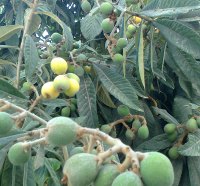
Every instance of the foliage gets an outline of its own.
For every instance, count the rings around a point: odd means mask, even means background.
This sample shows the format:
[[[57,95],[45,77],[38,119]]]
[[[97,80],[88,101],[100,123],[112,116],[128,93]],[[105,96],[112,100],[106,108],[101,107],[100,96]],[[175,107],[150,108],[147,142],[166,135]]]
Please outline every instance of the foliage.
[[[199,178],[200,166],[198,166],[200,133],[199,125],[200,109],[200,19],[199,14],[200,4],[199,0],[153,0],[127,1],[123,0],[107,3],[109,7],[101,7],[102,1],[88,0],[85,11],[81,10],[83,6],[81,1],[45,0],[1,0],[0,5],[0,98],[8,101],[28,111],[27,115],[20,110],[16,112],[7,105],[0,104],[0,111],[9,113],[17,121],[11,131],[0,135],[0,186],[17,185],[26,185],[35,186],[52,185],[57,186],[61,185],[62,171],[64,158],[61,147],[38,145],[34,146],[30,159],[26,164],[19,166],[14,166],[9,162],[7,154],[11,146],[18,141],[23,141],[27,140],[24,136],[40,129],[42,123],[58,116],[68,116],[83,127],[106,129],[109,135],[118,138],[133,149],[143,152],[154,151],[159,151],[171,158],[175,173],[174,186],[185,185],[199,185]],[[73,90],[54,93],[53,99],[45,99],[41,94],[41,90],[45,83],[53,81],[56,76],[52,71],[51,62],[54,57],[63,58],[67,64],[62,74],[68,74],[67,78],[71,79]],[[82,141],[76,142],[66,146],[69,151],[76,146],[83,146],[88,143]],[[124,115],[119,114],[118,109],[123,106],[127,107],[130,111]],[[117,162],[123,162],[124,156],[118,153]],[[101,25],[105,19],[108,24],[112,23],[110,32],[110,25]],[[166,124],[171,124],[172,128],[166,130]],[[192,117],[193,122],[192,126],[187,126]],[[140,122],[140,126],[135,126],[134,121]],[[172,154],[172,150],[176,149],[176,155]],[[67,107],[67,114],[62,110]],[[145,128],[145,135],[140,128]],[[103,145],[105,150],[109,147]],[[58,85],[63,87],[63,82]],[[115,58],[120,56],[120,60]],[[62,66],[59,70],[63,70]]]

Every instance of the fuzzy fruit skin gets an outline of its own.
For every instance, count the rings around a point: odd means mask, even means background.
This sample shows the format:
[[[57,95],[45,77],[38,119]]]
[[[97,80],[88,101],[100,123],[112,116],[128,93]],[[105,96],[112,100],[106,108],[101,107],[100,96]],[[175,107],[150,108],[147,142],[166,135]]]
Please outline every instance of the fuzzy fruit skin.
[[[111,18],[107,18],[103,20],[101,24],[101,26],[103,30],[104,33],[109,33],[113,30],[114,26],[114,22],[111,20],[109,19]]]
[[[132,34],[127,31],[125,32],[127,39],[130,39],[134,36]]]
[[[70,152],[70,156],[72,156],[79,153],[84,153],[84,151],[83,147],[77,147],[73,148]]]
[[[82,9],[85,13],[89,13],[91,9],[91,4],[86,0],[85,0],[81,3],[81,7]]]
[[[0,135],[3,134],[5,134],[9,132],[15,124],[14,120],[11,118],[11,115],[5,112],[0,112]]]
[[[53,82],[54,87],[57,92],[63,92],[70,88],[69,78],[65,75],[59,75],[56,77],[55,78]]]
[[[135,137],[135,135],[133,131],[129,129],[127,129],[125,133],[126,138],[129,140],[133,140]]]
[[[178,152],[178,147],[174,147],[176,146],[172,147],[171,147],[168,152],[168,156],[172,159],[177,159],[178,158],[180,154]]]
[[[197,130],[198,128],[198,126],[196,120],[193,118],[192,118],[188,120],[186,124],[186,128],[189,132],[193,132]]]
[[[70,82],[70,88],[64,92],[67,96],[71,97],[75,96],[75,94],[79,91],[80,87],[79,83],[75,80],[74,79],[70,79],[69,84]]]
[[[63,171],[64,176],[66,176],[68,180],[68,185],[71,186],[87,186],[94,180],[98,173],[99,167],[97,164],[98,163],[96,159],[97,158],[96,155],[91,154],[87,153],[80,153],[74,155],[67,160],[64,166]]]
[[[27,162],[30,156],[30,148],[26,148],[24,145],[24,143],[20,142],[19,142],[15,144],[9,149],[8,156],[9,161],[14,165],[21,165]]]
[[[80,83],[80,79],[76,74],[72,73],[68,73],[66,74],[68,78],[76,80],[79,84]]]
[[[141,127],[141,123],[139,119],[135,119],[132,124],[132,128],[133,128],[137,130]]]
[[[108,15],[112,13],[113,9],[113,8],[112,4],[108,2],[105,2],[101,4],[100,7],[100,12],[105,15]]]
[[[178,136],[178,132],[176,131],[172,133],[168,135],[167,134],[168,139],[170,142],[174,142],[177,138]]]
[[[24,82],[22,88],[26,91],[31,91],[32,89],[32,83],[28,82]]]
[[[117,109],[118,114],[121,116],[126,116],[130,114],[130,112],[129,108],[125,105],[119,105]]]
[[[68,65],[67,63],[63,58],[59,57],[56,57],[52,59],[51,62],[50,67],[51,65],[51,69],[55,74],[60,75],[66,73],[67,69],[68,69]]]
[[[169,123],[165,125],[164,130],[166,134],[173,134],[171,133],[175,132],[176,128],[176,125],[172,123]]]
[[[70,115],[70,113],[71,111],[69,106],[62,108],[61,113],[61,115],[65,117],[69,117]]]
[[[46,135],[46,138],[49,143],[56,146],[61,146],[69,144],[75,141],[77,136],[78,124],[69,118],[60,116],[61,117],[56,117],[52,119],[47,123],[47,127],[48,131]]]
[[[41,91],[42,96],[46,99],[56,99],[59,95],[59,91],[58,93],[54,87],[53,82],[48,82],[46,83],[42,86]]]
[[[71,112],[75,112],[76,110],[76,105],[72,103],[70,105]]]
[[[147,139],[149,136],[149,130],[147,126],[146,125],[142,125],[138,130],[137,134],[140,139]]]
[[[62,35],[56,32],[52,34],[51,37],[52,42],[56,43],[56,44],[61,42],[62,40]]]
[[[79,54],[76,59],[78,63],[79,62],[80,63],[88,61],[87,60],[87,59],[86,55],[82,54]]]
[[[122,49],[127,46],[128,42],[126,38],[119,38],[117,42],[117,45],[116,46],[120,48],[121,49]]]
[[[112,186],[143,186],[141,179],[140,180],[139,176],[132,172],[126,171],[128,172],[124,172],[117,176],[114,180],[112,184]],[[152,184],[151,186],[153,186]]]
[[[118,63],[122,63],[124,61],[124,57],[120,54],[119,55],[118,53],[114,55],[113,60],[114,62]]]
[[[112,127],[110,125],[106,124],[107,125],[102,125],[100,129],[102,130],[100,131],[106,132],[104,133],[108,134],[112,131]]]
[[[131,35],[135,33],[136,29],[136,28],[133,24],[129,24],[131,25],[128,25],[127,30]]]
[[[146,154],[148,155],[141,161],[140,166],[140,171],[143,182],[145,186],[172,186],[174,181],[174,174],[173,167],[169,159],[164,155],[158,152],[151,152]]]
[[[114,164],[107,164],[101,167],[97,176],[95,179],[94,184],[94,186],[111,186],[111,185],[114,180],[120,173],[116,165]]]

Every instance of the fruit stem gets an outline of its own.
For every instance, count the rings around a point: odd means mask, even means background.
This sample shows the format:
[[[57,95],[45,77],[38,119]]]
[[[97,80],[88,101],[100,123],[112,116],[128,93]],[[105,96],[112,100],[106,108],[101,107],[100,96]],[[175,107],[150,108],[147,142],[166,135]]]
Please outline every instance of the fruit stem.
[[[20,115],[22,116],[24,115],[29,116],[35,120],[36,120],[43,125],[47,125],[47,121],[46,121],[38,116],[20,107],[5,100],[1,99],[0,100],[0,104],[10,105],[10,108],[12,108],[20,112],[23,112],[18,115],[22,114]],[[15,120],[15,117],[14,118]]]
[[[16,79],[16,86],[17,90],[19,88],[20,72],[23,56],[24,45],[25,43],[26,36],[28,32],[30,26],[32,22],[33,21],[31,21],[35,10],[39,1],[40,0],[34,0],[33,6],[31,8],[30,13],[24,26],[24,30],[21,42],[20,47],[18,58],[17,66]]]
[[[69,155],[67,146],[62,146],[62,150],[65,162],[69,157]]]
[[[0,112],[2,112],[7,110],[12,106],[9,104],[5,104],[7,105],[2,105],[4,106],[0,107]]]
[[[46,142],[46,138],[44,137],[42,138],[40,138],[33,141],[26,142],[27,147],[28,146],[32,146],[31,147],[38,144],[44,144]]]

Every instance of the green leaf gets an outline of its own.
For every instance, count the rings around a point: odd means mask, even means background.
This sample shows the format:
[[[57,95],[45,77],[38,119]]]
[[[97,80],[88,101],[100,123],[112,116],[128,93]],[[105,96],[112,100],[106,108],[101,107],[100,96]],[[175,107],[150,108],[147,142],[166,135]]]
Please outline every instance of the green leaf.
[[[34,178],[34,172],[32,159],[30,159],[26,164],[25,162],[24,169],[23,182],[23,186],[36,186],[36,184]]]
[[[199,1],[197,0],[187,1],[189,0],[179,0],[173,1],[175,0],[152,0],[142,9],[144,10],[159,9],[171,8],[186,7],[191,6],[195,6],[199,5]]]
[[[187,81],[189,81],[195,84],[200,85],[200,66],[198,62],[190,55],[182,51],[171,45],[169,45],[169,50],[170,50],[176,64],[178,68],[178,70],[182,72],[187,79]]]
[[[101,14],[97,14],[93,15],[88,14],[88,15],[84,17],[81,21],[81,31],[85,39],[90,40],[94,39],[94,38],[102,32],[101,23],[103,19],[103,16]]]
[[[188,139],[187,143],[186,143],[183,145],[178,148],[180,149],[178,149],[180,154],[186,156],[200,156],[200,129],[197,130],[197,131],[188,135]]]
[[[35,43],[33,40],[31,36],[27,35],[25,40],[24,49],[25,65],[25,74],[27,79],[30,80],[32,79],[32,77],[34,74],[36,70],[38,64],[40,60],[39,57]]]
[[[119,101],[133,109],[138,111],[142,111],[138,98],[135,92],[135,91],[129,82],[129,81],[119,74],[117,73],[113,70],[106,67],[102,65],[94,65],[94,68],[99,78],[104,86],[110,94],[117,98]]]
[[[165,149],[170,146],[171,146],[171,142],[169,142],[169,141],[166,134],[162,134],[158,135],[147,141],[146,141],[138,146],[136,149],[136,150],[143,151],[157,151]]]
[[[48,158],[45,158],[45,165],[54,183],[54,186],[60,186],[60,182],[57,175],[50,162]]]
[[[111,98],[107,90],[101,85],[100,86],[98,89],[97,95],[99,100],[107,106],[111,108],[116,108],[116,107]]]
[[[200,163],[200,157],[188,157],[187,162],[189,172],[189,176],[192,183],[192,186],[199,186],[200,180],[200,166],[199,161]]]
[[[31,21],[30,27],[29,28],[27,34],[31,35],[38,30],[39,26],[41,23],[41,19],[39,15],[35,14],[33,14]],[[27,22],[28,20],[29,22],[28,18],[30,15],[31,9],[29,8],[27,9],[26,9],[24,17],[24,19],[25,25]]]
[[[173,114],[178,120],[178,122],[179,120],[181,124],[182,123],[186,122],[189,118],[190,115],[192,115],[192,110],[189,106],[190,102],[188,99],[178,96],[174,98],[173,109]]]
[[[19,25],[10,25],[6,26],[0,26],[0,42],[2,42],[8,39],[13,36],[13,35],[17,33],[22,29],[23,29],[23,26]]]
[[[179,21],[164,19],[158,19],[153,23],[155,27],[159,29],[161,33],[170,44],[174,45],[187,53],[188,53],[195,57],[196,58],[200,58],[200,47],[199,49],[200,41],[200,35],[191,28],[185,25]]]
[[[89,76],[85,75],[85,76],[81,78],[80,87],[80,89],[78,93],[77,94],[77,99],[79,116],[86,116],[87,118],[87,123],[84,124],[84,126],[95,128],[98,124],[97,108],[96,101],[96,93],[94,85]]]
[[[181,177],[183,170],[183,160],[180,158],[181,159],[171,160],[171,162],[173,166],[174,172],[174,176],[175,180],[174,181],[173,186],[179,186]]]
[[[160,109],[157,107],[152,107],[155,113],[158,115],[167,122],[169,123],[173,123],[178,125],[179,123],[176,119],[165,110],[164,109]]]
[[[0,80],[0,90],[4,92],[8,93],[17,97],[25,99],[26,97],[14,87],[6,81],[1,79]]]
[[[145,73],[144,66],[144,45],[143,36],[143,32],[142,25],[144,24],[140,24],[140,29],[138,34],[139,34],[138,44],[138,48],[137,63],[139,71],[140,78],[144,88],[145,88],[145,78],[144,71]]]
[[[63,31],[63,35],[65,38],[65,42],[67,46],[67,49],[70,50],[72,49],[73,43],[73,36],[69,27],[57,16],[51,12],[41,11],[35,12],[38,14],[42,14],[50,17],[55,21],[62,27]]]

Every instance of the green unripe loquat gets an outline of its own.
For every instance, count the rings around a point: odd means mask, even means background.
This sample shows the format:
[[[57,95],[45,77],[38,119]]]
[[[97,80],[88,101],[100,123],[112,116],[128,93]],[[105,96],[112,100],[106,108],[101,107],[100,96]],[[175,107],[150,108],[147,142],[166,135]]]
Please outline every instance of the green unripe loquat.
[[[68,106],[63,108],[62,108],[61,112],[61,116],[68,117],[70,116],[71,110],[70,112],[70,107]]]
[[[100,168],[100,169],[98,174],[94,181],[94,186],[111,186],[111,185],[114,180],[120,173],[118,169],[117,165],[113,164],[106,164],[104,165]]]
[[[170,142],[174,142],[177,138],[178,136],[178,132],[176,131],[172,133],[167,135],[168,139]]]
[[[174,174],[173,167],[170,161],[166,156],[161,153],[157,152],[149,152],[140,163],[140,169],[141,177],[145,186],[172,186],[174,182]]]
[[[22,87],[24,91],[31,91],[32,89],[32,85],[33,87],[32,83],[28,82],[24,82]]]
[[[186,123],[186,129],[190,132],[192,133],[193,132],[197,130],[198,128],[198,126],[196,120],[193,118],[189,119]]]
[[[114,22],[109,18],[107,18],[103,20],[101,24],[102,29],[104,33],[109,33],[113,30],[114,26]]]
[[[86,13],[89,13],[91,9],[91,5],[87,0],[83,0],[81,4],[81,6],[82,10]]]
[[[69,63],[67,72],[72,73],[74,73],[75,69],[75,66],[74,65],[70,65]]]
[[[11,118],[11,115],[5,112],[0,112],[0,135],[8,133],[12,128],[15,124],[14,120]]]
[[[77,147],[73,148],[70,152],[70,156],[72,156],[79,153],[84,153],[84,148],[82,147]]]
[[[72,156],[66,161],[63,169],[63,173],[66,178],[67,178],[68,184],[68,185],[73,186],[87,186],[92,182],[93,182],[96,177],[98,173],[99,169],[97,158],[97,156],[92,154],[86,153],[79,153]]]
[[[171,133],[175,132],[176,128],[176,125],[172,123],[169,123],[164,126],[164,130],[166,134],[173,134]]]
[[[127,39],[131,39],[133,36],[133,34],[132,34],[127,31],[125,32]]]
[[[70,106],[71,112],[75,112],[76,110],[76,105],[72,103],[70,103]]]
[[[74,73],[78,76],[80,77],[83,76],[85,71],[84,70],[81,66],[77,66],[79,67],[76,67]]]
[[[102,125],[100,129],[102,130],[100,131],[102,131],[107,134],[108,134],[112,131],[112,127],[110,125],[106,124],[107,125]]]
[[[143,186],[142,182],[139,176],[133,172],[127,171],[125,172],[124,172],[118,175],[114,180],[111,186]]]
[[[180,155],[178,151],[178,147],[174,146],[175,147],[171,147],[168,152],[168,156],[172,159],[177,159]]]
[[[125,133],[125,135],[128,140],[132,140],[135,139],[135,134],[132,130],[128,129],[127,129]]]
[[[57,44],[61,42],[62,40],[62,35],[56,32],[52,34],[51,37],[52,42],[53,42]]]
[[[21,165],[27,162],[30,157],[31,150],[30,147],[26,146],[26,144],[22,142],[19,142],[17,143],[10,147],[10,148],[8,152],[8,158],[9,160],[12,164],[18,166],[16,165]]]
[[[82,63],[87,61],[87,59],[86,55],[82,54],[79,54],[76,59],[77,62]]]
[[[113,56],[113,61],[117,63],[121,63],[124,62],[125,59],[124,59],[123,55],[122,55],[118,53]]]
[[[196,120],[198,126],[200,129],[200,117],[197,117]]]
[[[117,111],[119,115],[124,117],[125,116],[129,115],[130,114],[130,110],[129,110],[128,106],[124,105],[119,105],[117,109]]]
[[[113,7],[111,3],[107,2],[103,2],[100,6],[100,12],[105,15],[108,15],[112,13],[113,9]]]
[[[132,128],[133,128],[137,130],[141,127],[141,123],[139,119],[138,118],[134,120],[132,124]]]
[[[56,146],[61,146],[69,144],[75,141],[77,136],[77,132],[79,127],[79,125],[71,119],[70,118],[59,116],[61,117],[56,117],[52,119],[47,123],[47,127],[48,131],[46,135],[46,138],[49,143]]]
[[[56,91],[59,92],[64,92],[68,89],[70,88],[69,78],[65,75],[59,75],[57,76],[56,76],[53,82],[53,85]]]
[[[136,32],[136,28],[133,24],[129,24],[127,28],[127,32],[128,32],[132,35]]]
[[[149,136],[149,130],[147,126],[148,125],[143,125],[138,129],[137,134],[140,139],[147,139]]]
[[[118,47],[121,49],[122,49],[127,46],[128,42],[126,38],[119,38],[116,45]]]
[[[80,79],[76,74],[72,73],[68,73],[66,74],[68,78],[76,80],[79,84],[80,83]]]
[[[70,101],[70,103],[73,103],[76,107],[77,105],[77,99],[75,98],[71,98]]]
[[[91,71],[91,66],[86,65],[85,67],[84,65],[84,69],[86,73],[90,73]]]

